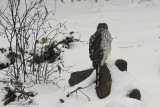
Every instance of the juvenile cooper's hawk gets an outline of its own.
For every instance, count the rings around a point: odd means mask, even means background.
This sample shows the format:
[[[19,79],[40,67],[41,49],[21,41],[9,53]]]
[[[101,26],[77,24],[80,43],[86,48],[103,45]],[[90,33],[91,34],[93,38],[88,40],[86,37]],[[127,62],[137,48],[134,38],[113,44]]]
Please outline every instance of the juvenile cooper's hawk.
[[[91,36],[89,43],[89,49],[90,59],[92,60],[92,64],[94,68],[95,70],[96,68],[96,87],[100,86],[99,85],[99,76],[100,66],[103,66],[105,64],[105,60],[106,60],[111,50],[111,43],[112,41],[110,32],[108,30],[108,25],[105,23],[99,23],[97,27],[97,31]]]

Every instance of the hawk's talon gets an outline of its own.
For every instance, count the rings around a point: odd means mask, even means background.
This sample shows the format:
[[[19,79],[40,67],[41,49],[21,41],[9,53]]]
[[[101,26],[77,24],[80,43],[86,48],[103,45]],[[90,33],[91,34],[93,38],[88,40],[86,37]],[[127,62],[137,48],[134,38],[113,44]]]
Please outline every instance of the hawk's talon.
[[[105,63],[106,66],[109,66],[107,65],[109,64]]]

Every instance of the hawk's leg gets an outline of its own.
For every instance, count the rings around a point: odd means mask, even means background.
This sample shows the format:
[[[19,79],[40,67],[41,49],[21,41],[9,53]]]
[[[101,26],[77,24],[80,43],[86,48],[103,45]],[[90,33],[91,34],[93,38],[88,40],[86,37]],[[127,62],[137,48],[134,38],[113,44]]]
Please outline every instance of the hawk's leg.
[[[100,77],[100,68],[102,67],[97,67],[96,72],[96,87],[99,87]],[[108,64],[106,63],[102,64],[105,65],[107,68]]]

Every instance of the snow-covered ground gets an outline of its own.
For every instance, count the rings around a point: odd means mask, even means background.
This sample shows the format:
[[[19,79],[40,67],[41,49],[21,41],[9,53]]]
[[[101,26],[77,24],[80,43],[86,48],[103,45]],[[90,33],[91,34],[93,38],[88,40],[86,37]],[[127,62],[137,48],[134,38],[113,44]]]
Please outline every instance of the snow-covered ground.
[[[132,0],[107,0],[109,1],[102,0],[96,3],[90,0],[83,2],[77,2],[71,3],[68,1],[64,4],[63,4],[58,1],[56,8],[55,19],[57,19],[61,22],[66,22],[67,29],[77,32],[75,35],[80,38],[82,42],[78,42],[73,43],[71,49],[66,51],[62,54],[65,67],[71,66],[68,72],[63,72],[59,75],[65,79],[59,82],[60,88],[53,86],[41,84],[42,85],[36,85],[31,89],[39,93],[34,99],[34,103],[30,107],[95,107],[99,106],[100,107],[160,107],[160,91],[159,93],[160,87],[160,0],[149,0],[144,2],[138,3],[141,0],[133,0],[134,2],[132,5]],[[82,91],[89,97],[91,101],[88,101],[87,97],[80,93],[74,94],[69,97],[65,97],[68,93],[74,90],[79,86],[83,87],[88,85],[94,81],[95,77],[95,71],[91,76],[81,83],[71,88],[68,84],[68,80],[70,76],[71,72],[79,71],[88,68],[92,67],[89,57],[88,46],[88,42],[90,37],[96,30],[97,25],[102,22],[107,23],[113,39],[112,44],[112,49],[111,54],[107,60],[108,65],[111,72],[112,80],[112,86],[110,95],[104,99],[100,99],[96,96],[95,83]],[[117,67],[114,64],[116,59],[125,59],[128,63],[128,71],[124,72],[119,71]],[[140,101],[133,99],[129,98],[126,96],[129,91],[135,88],[139,89],[142,97]],[[48,0],[46,4],[47,4],[50,9],[54,10],[55,8],[54,0]],[[6,43],[1,36],[0,39],[0,47],[6,46]],[[14,107],[21,106],[14,102],[6,107]],[[65,103],[60,103],[59,99],[63,99]],[[3,60],[3,56],[0,54],[0,60]],[[3,102],[0,102],[0,106],[3,107]],[[0,97],[0,101],[4,98]]]

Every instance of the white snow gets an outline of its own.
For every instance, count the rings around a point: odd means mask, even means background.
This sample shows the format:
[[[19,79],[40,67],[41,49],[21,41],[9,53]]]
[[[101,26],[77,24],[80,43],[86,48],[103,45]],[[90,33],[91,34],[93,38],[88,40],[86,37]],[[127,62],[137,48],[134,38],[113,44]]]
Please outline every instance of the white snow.
[[[6,56],[0,52],[0,65],[2,63],[7,64],[5,63],[9,63],[8,57],[7,59]]]
[[[160,107],[160,91],[159,93],[160,87],[160,0],[149,0],[141,3],[137,3],[142,0],[133,0],[134,2],[132,5],[132,0],[99,0],[99,3],[96,3],[92,0],[71,3],[70,0],[66,0],[66,4],[62,4],[59,0],[57,2],[55,18],[61,22],[66,22],[67,29],[76,32],[76,36],[80,37],[81,41],[86,41],[84,42],[76,42],[71,45],[71,49],[66,49],[62,55],[63,57],[64,64],[66,67],[70,67],[69,72],[63,72],[59,75],[65,80],[60,81],[59,84],[61,88],[54,86],[42,84],[36,85],[31,89],[39,93],[34,99],[34,103],[31,105],[25,105],[28,107],[75,107],[118,107]],[[111,92],[109,96],[104,99],[100,99],[96,96],[95,85],[94,83],[89,87],[83,90],[82,91],[89,97],[91,101],[88,101],[87,97],[80,92],[72,94],[69,98],[65,96],[70,92],[73,91],[78,87],[83,87],[87,86],[95,80],[95,72],[88,78],[84,81],[77,85],[73,87],[69,86],[68,82],[71,72],[79,71],[85,69],[90,68],[92,64],[89,58],[88,43],[90,37],[96,30],[97,25],[102,22],[107,23],[113,39],[112,43],[112,47],[111,54],[107,60],[108,66],[111,72],[112,79],[112,83]],[[123,72],[120,71],[114,64],[116,59],[125,59],[128,63],[128,70]],[[127,97],[128,92],[135,88],[139,89],[142,97],[140,101],[133,99]],[[53,10],[55,9],[54,0],[48,0],[46,4],[48,8]],[[8,46],[7,42],[4,42],[4,38],[0,36],[0,48]],[[18,102],[14,102],[6,107],[19,107]],[[65,103],[60,103],[59,99],[63,99]],[[0,55],[0,61],[4,60],[2,55]],[[3,107],[3,102],[0,100],[0,106]],[[5,94],[4,93],[0,93],[0,96]]]

